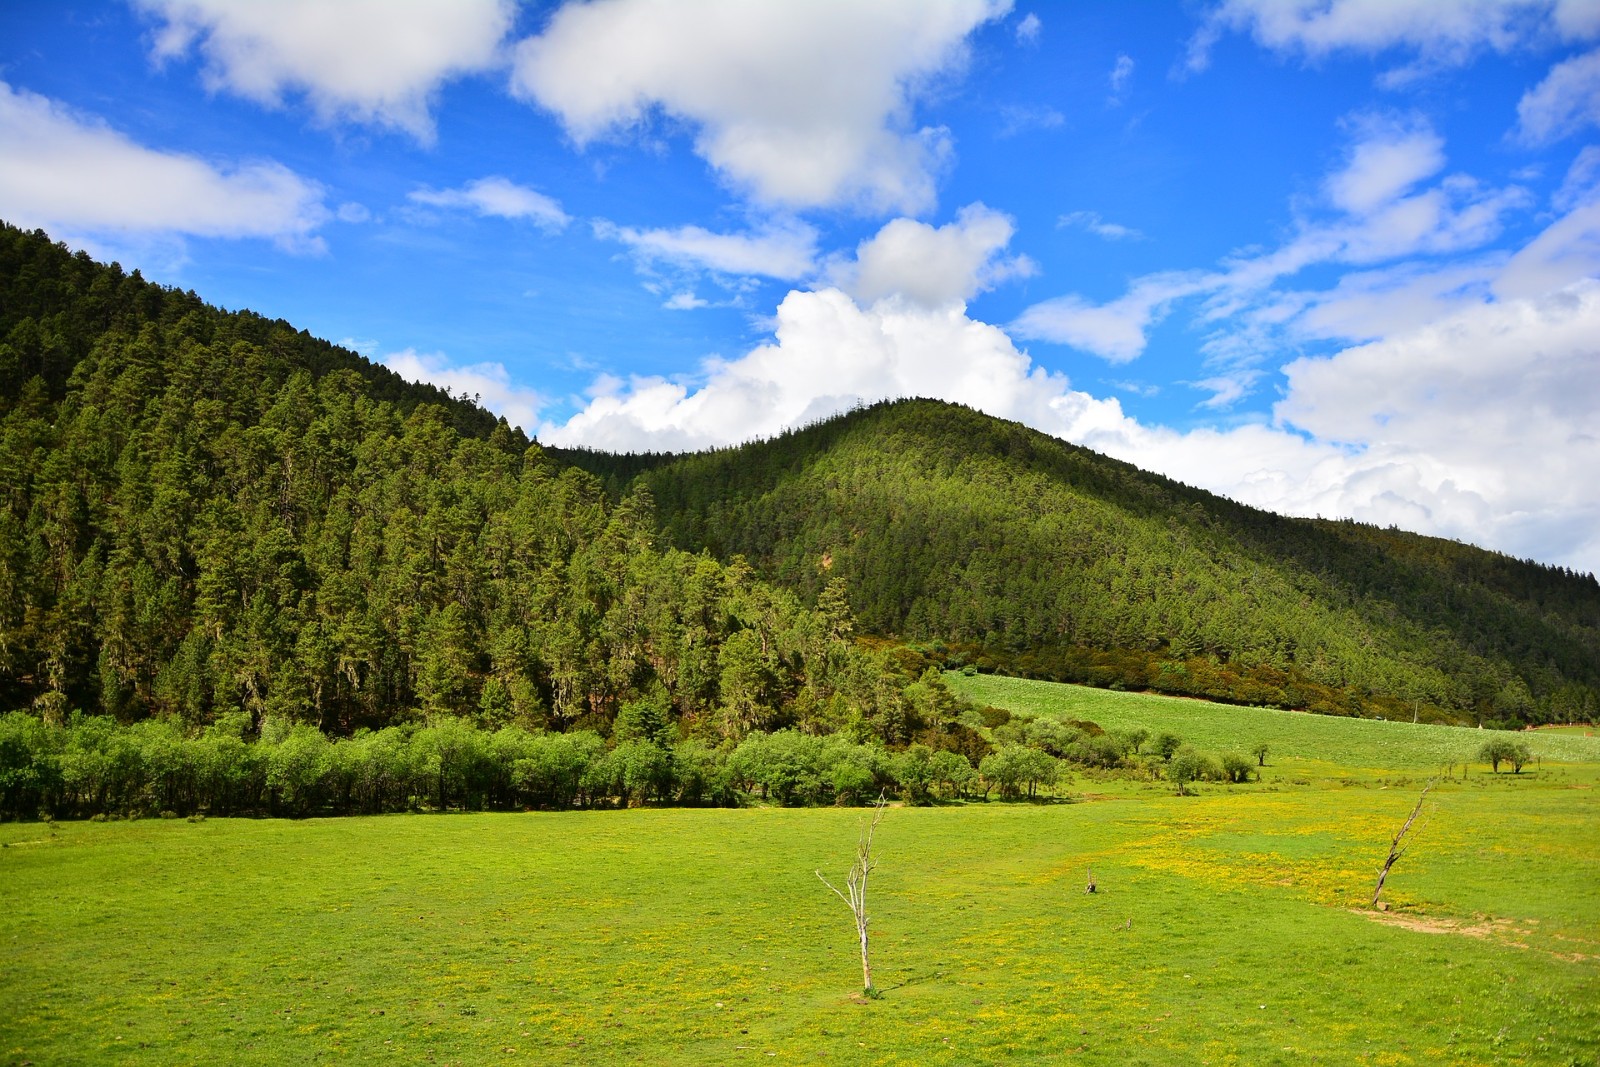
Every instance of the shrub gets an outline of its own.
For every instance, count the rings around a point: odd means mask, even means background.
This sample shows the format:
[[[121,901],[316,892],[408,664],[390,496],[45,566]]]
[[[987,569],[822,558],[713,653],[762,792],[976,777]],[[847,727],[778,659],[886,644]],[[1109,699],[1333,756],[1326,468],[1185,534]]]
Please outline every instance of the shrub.
[[[1204,778],[1206,770],[1206,757],[1189,745],[1181,745],[1172,754],[1168,760],[1166,772],[1168,779],[1175,783],[1177,795],[1186,795],[1188,784]]]
[[[1224,780],[1234,783],[1244,783],[1250,780],[1254,770],[1254,766],[1249,759],[1240,754],[1231,752],[1221,755],[1221,768]]]
[[[1012,713],[1006,709],[988,706],[977,709],[984,726],[992,729],[1006,724],[1012,720]]]

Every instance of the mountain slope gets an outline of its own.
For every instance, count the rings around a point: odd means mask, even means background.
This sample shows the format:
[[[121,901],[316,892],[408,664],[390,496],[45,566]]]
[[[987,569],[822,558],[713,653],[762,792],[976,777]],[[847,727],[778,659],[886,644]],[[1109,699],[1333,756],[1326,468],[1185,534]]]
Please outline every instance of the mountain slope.
[[[467,715],[486,726],[609,727],[626,710],[636,732],[657,741],[671,727],[717,740],[795,722],[819,731],[849,722],[865,734],[901,742],[912,727],[899,693],[912,682],[848,641],[849,618],[814,612],[740,568],[657,546],[647,497],[610,504],[593,477],[560,465],[475,406],[405,382],[351,353],[254,314],[225,312],[7,226],[0,230],[0,710],[28,707],[57,724],[78,710],[135,719],[163,715],[196,729],[224,719],[246,730],[303,721],[332,732]]]
[[[1290,519],[1246,507],[961,406],[919,400],[881,404],[767,441],[695,455],[615,456],[578,450],[552,452],[603,477],[614,492],[636,480],[650,486],[663,533],[681,548],[746,557],[763,573],[808,595],[842,576],[863,631],[957,645],[952,660],[981,659],[1023,673],[1345,713],[1416,716],[1444,721],[1558,719],[1594,714],[1600,682],[1600,586],[1595,579],[1438,539],[1344,522]]]

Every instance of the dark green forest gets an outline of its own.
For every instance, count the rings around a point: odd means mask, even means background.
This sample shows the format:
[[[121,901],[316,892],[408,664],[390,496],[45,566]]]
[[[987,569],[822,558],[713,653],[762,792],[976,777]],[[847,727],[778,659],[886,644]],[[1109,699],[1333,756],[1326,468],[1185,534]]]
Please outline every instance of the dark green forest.
[[[404,382],[382,368],[279,322],[207,306],[193,294],[167,289],[9,227],[0,236],[0,704],[60,725],[77,711],[133,721],[159,717],[194,731],[224,723],[237,736],[307,724],[332,735],[461,716],[484,728],[610,730],[624,707],[645,706],[682,733],[719,742],[793,725],[819,733],[844,727],[894,745],[914,733],[900,691],[916,680],[853,641],[845,596],[824,597],[821,611],[758,579],[745,564],[657,546],[648,490],[611,503],[593,476],[560,463],[468,401]]]
[[[1274,517],[961,407],[924,401],[882,404],[768,441],[691,456],[631,456],[544,449],[464,397],[408,382],[356,354],[249,311],[229,312],[33,234],[0,225],[0,713],[0,817],[136,812],[305,814],[457,807],[731,802],[755,792],[784,803],[861,802],[888,788],[916,800],[978,791],[1023,796],[1054,780],[1056,759],[1162,777],[1170,752],[1144,753],[1140,737],[1103,738],[1094,725],[1005,724],[1003,715],[955,700],[934,667],[963,667],[1329,712],[1499,724],[1595,717],[1600,679],[1600,589],[1593,578],[1394,530]]]
[[[645,485],[653,494],[662,535],[674,544],[748,559],[758,572],[807,597],[842,577],[861,630],[916,642],[952,666],[968,664],[1030,676],[1352,715],[1505,725],[1594,718],[1600,684],[1600,587],[1595,578],[1438,539],[1346,521],[1292,519],[1256,510],[962,406],[919,400],[883,403],[769,440],[694,455],[614,455],[576,450],[552,452],[603,477],[613,496]]]

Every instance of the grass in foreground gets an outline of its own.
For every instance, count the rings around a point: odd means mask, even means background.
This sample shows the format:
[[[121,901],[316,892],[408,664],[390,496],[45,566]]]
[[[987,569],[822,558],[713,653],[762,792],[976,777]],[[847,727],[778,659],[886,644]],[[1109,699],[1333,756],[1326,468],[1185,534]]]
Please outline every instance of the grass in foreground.
[[[848,810],[690,810],[377,817],[296,822],[232,820],[0,825],[1,1062],[157,1064],[396,1060],[407,1063],[661,1063],[750,1062],[1214,1064],[1594,1063],[1600,1052],[1600,766],[1584,764],[1443,783],[1430,797],[1432,816],[1417,845],[1389,878],[1387,916],[1361,911],[1389,839],[1414,802],[1418,780],[1386,789],[1374,773],[1394,774],[1427,754],[1378,746],[1360,733],[1330,755],[1383,757],[1354,788],[1325,776],[1283,791],[1272,780],[1180,798],[1152,791],[1100,803],[894,808],[880,827],[871,905],[875,977],[887,995],[873,1002],[855,996],[860,973],[850,915],[811,873],[843,874],[862,813]],[[1269,742],[1309,745],[1304,762],[1332,763],[1310,734],[1284,732]],[[1308,718],[1307,731],[1364,724]],[[1250,709],[1217,709],[1219,724]],[[1082,892],[1090,867],[1101,891]],[[1192,728],[1192,741],[1223,747]],[[1026,690],[1044,708],[1048,690]]]

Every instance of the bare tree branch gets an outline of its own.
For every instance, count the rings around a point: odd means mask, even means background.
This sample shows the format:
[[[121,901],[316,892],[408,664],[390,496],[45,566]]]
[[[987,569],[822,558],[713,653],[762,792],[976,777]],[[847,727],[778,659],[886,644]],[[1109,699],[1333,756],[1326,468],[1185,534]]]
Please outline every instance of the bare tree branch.
[[[1378,875],[1370,906],[1377,909],[1383,887],[1391,869],[1408,851],[1429,820],[1425,819],[1423,823],[1413,831],[1413,827],[1422,811],[1427,794],[1435,784],[1436,779],[1430,779],[1424,786],[1417,802],[1406,821],[1394,837],[1387,857]]]
[[[875,831],[886,810],[886,797],[880,793],[871,822],[859,833],[855,861],[846,876],[846,891],[842,892],[817,870],[813,873],[850,908],[854,918],[858,936],[862,961],[864,993],[874,994],[869,956],[867,900],[868,878],[877,865],[871,853]]]

